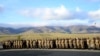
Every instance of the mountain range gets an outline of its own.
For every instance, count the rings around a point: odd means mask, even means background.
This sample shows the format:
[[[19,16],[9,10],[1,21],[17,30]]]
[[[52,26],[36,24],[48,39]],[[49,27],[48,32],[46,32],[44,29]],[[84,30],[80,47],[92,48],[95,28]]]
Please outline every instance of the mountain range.
[[[75,33],[100,33],[100,27],[91,26],[81,25],[73,25],[71,26],[47,26],[33,27],[26,27],[16,28],[16,29],[12,27],[5,27],[1,26],[0,29],[0,35],[5,34],[14,34],[27,33],[29,32],[34,33],[70,33],[68,34]]]

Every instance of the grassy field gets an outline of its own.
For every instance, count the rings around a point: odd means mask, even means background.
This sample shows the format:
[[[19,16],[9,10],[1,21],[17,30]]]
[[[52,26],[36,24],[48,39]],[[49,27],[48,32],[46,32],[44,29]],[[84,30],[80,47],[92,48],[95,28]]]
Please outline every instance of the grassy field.
[[[84,37],[89,38],[87,37],[91,38],[94,37],[98,37],[96,36],[100,37],[100,34],[74,34],[60,33],[30,33],[26,34],[20,34],[20,38],[22,39],[50,39],[63,38],[75,38],[77,37],[82,38]],[[0,35],[0,41],[6,40],[10,40],[17,39],[19,38],[19,35]]]

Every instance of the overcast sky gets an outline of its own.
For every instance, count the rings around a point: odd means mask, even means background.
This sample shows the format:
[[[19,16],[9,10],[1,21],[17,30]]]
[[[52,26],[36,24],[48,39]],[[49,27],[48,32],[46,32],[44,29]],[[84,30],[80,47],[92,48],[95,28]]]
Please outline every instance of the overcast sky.
[[[76,25],[93,25],[95,22],[97,27],[98,25],[100,28],[100,0],[0,0],[0,23],[9,24],[17,25],[21,24],[24,25],[39,26],[44,26],[48,25],[55,26],[61,26]]]

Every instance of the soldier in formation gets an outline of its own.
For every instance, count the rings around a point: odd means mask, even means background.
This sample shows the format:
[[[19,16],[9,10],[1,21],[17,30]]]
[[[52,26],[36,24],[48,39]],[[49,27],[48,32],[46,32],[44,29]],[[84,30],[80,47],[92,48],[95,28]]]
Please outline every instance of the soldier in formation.
[[[38,42],[38,48],[42,48],[43,43],[41,39],[39,39]]]
[[[49,47],[49,48],[53,48],[53,40],[49,40],[49,44],[50,42]]]
[[[95,39],[93,38],[91,38],[90,43],[90,47],[91,49],[95,49]]]
[[[77,48],[76,43],[76,38],[73,38],[72,40],[73,48],[76,49]]]
[[[87,44],[87,48],[90,49],[91,48],[90,45],[90,40],[91,42],[90,38],[87,38],[86,40]]]
[[[83,49],[84,49],[84,38],[81,38],[80,41],[80,48]]]
[[[73,49],[71,48],[77,49],[75,48],[82,49],[86,48],[91,49],[100,49],[100,38],[99,37],[96,37],[92,38],[73,38],[59,39],[45,39],[31,40],[11,40],[3,41],[2,44],[3,44],[3,48],[7,48],[5,49],[10,48],[44,48],[48,49],[51,48],[64,49],[64,48],[67,49],[68,48]]]
[[[60,41],[61,47],[63,50],[65,48],[64,41],[65,43],[65,39],[61,39]]]
[[[95,49],[100,49],[100,38],[95,38]]]
[[[33,48],[36,48],[37,44],[36,46],[36,40],[33,40],[32,44]]]
[[[68,42],[69,44],[68,40],[70,39],[65,39],[64,44],[66,49],[67,47],[68,49]]]
[[[73,49],[71,48],[73,48],[72,43],[72,38],[69,38],[68,43],[69,41],[69,48]]]

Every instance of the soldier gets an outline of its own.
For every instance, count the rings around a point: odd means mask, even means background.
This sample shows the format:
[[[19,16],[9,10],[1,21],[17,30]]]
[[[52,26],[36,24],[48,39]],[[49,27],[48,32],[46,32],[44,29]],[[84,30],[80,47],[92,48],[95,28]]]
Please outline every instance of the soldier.
[[[19,47],[20,48],[22,48],[23,41],[22,43],[23,40],[20,40]]]
[[[20,40],[17,40],[17,48],[20,48],[19,43],[20,45]]]
[[[26,40],[22,40],[22,48],[26,48]]]
[[[10,42],[10,48],[13,48],[14,40],[13,40],[11,41]]]
[[[12,41],[8,40],[8,48],[11,48],[11,42]]]
[[[8,50],[10,48],[11,44],[10,45],[10,40],[6,41],[8,42],[7,44],[8,46]]]
[[[58,39],[55,40],[56,44],[56,48],[59,48]]]
[[[33,41],[31,40],[29,40],[30,48],[33,48]]]
[[[76,38],[76,43],[78,50],[80,48],[79,45],[79,38]]]
[[[38,48],[42,48],[41,43],[42,45],[41,40],[42,39],[39,39],[38,42]]]
[[[72,38],[70,38],[68,42],[69,42],[69,48],[73,48],[72,43]]]
[[[47,48],[47,41],[48,40],[44,39],[44,48]]]
[[[65,43],[65,48],[68,48],[68,39],[65,39],[64,45]]]
[[[8,47],[8,41],[4,41],[5,47],[6,50]]]
[[[35,41],[37,40],[32,40],[32,48],[35,48],[36,46],[36,42]],[[33,43],[34,43],[34,44],[33,45]]]
[[[57,48],[60,48],[60,39],[57,39]]]
[[[16,39],[16,49],[18,44],[17,42],[18,42]]]
[[[90,41],[90,48],[95,49],[95,39],[93,37]]]
[[[26,46],[28,49],[30,45],[29,44],[29,40],[26,40]]]
[[[15,40],[15,48],[17,48],[17,40]]]
[[[84,38],[84,48],[87,49],[88,48],[87,45],[87,40],[86,39],[88,38]]]
[[[7,47],[8,49],[12,47],[10,47],[11,45],[10,40],[8,40],[7,43]]]
[[[47,39],[47,47],[49,50],[50,46],[50,41],[51,40]]]
[[[58,44],[59,48],[62,48],[63,43],[61,43],[62,39],[59,39]]]
[[[80,40],[80,48],[83,49],[84,49],[84,39],[82,37]]]
[[[73,46],[73,48],[77,48],[76,43],[76,38],[74,38],[72,42]]]
[[[53,48],[53,40],[48,41],[50,42],[50,48]]]
[[[64,39],[60,39],[61,47],[62,48],[64,49],[65,47],[64,42],[66,41]]]
[[[100,42],[99,38],[95,38],[95,43],[96,49],[99,49],[100,48],[99,43]]]
[[[90,41],[92,41],[88,38],[86,39],[87,41],[87,46],[89,50],[90,48]]]
[[[16,41],[14,39],[13,44],[13,48],[17,47],[16,46]]]
[[[40,43],[42,44],[40,44],[41,48],[45,48],[45,42],[42,38]]]

